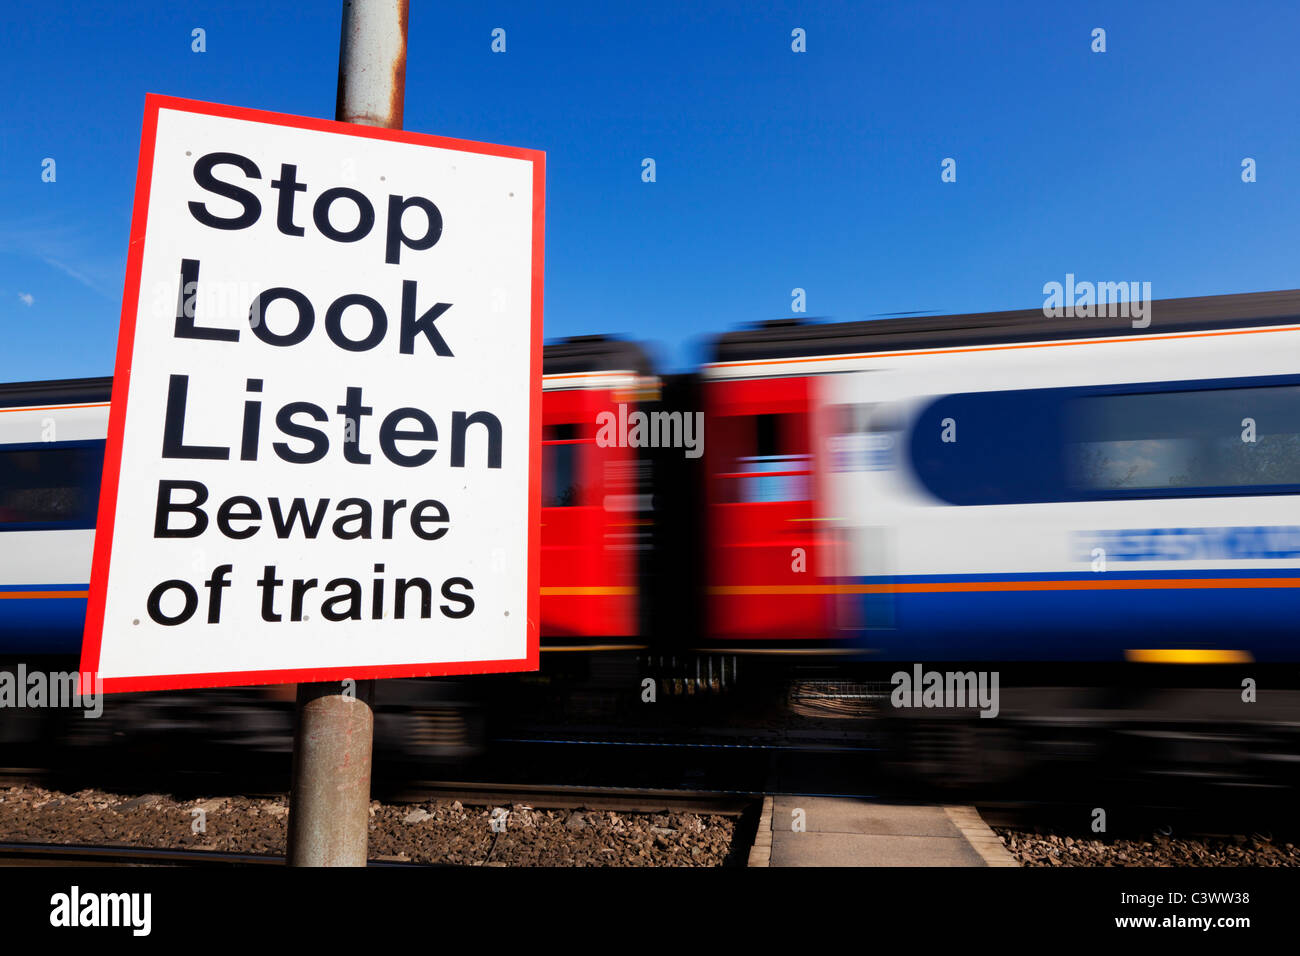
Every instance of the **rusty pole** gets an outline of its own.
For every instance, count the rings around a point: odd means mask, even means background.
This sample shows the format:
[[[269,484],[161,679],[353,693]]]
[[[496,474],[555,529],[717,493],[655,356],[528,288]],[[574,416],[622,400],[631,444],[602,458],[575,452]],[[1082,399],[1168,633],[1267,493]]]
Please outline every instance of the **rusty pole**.
[[[408,15],[408,0],[344,0],[336,107],[336,119],[344,122],[398,129],[402,127],[403,117]]]
[[[373,726],[373,681],[360,681],[349,687],[352,682],[299,684],[297,691],[297,722],[294,745],[287,860],[291,866],[365,866],[367,860]],[[344,0],[335,116],[338,121],[401,129],[403,116],[408,13],[408,0]]]

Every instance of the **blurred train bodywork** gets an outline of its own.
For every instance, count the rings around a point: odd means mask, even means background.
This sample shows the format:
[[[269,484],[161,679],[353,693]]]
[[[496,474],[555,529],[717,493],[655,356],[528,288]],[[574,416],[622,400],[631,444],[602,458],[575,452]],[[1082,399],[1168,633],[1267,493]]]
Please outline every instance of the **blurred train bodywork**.
[[[956,785],[986,784],[1045,769],[1089,776],[1129,774],[1177,787],[1194,780],[1258,790],[1296,783],[1300,693],[1292,664],[1300,655],[1300,296],[1290,291],[1154,302],[1151,327],[1138,329],[1125,317],[1046,318],[1041,310],[828,324],[780,320],[722,336],[701,375],[711,430],[707,616],[710,644],[763,641],[806,662],[817,651],[869,662],[852,671],[880,703],[878,726],[894,762],[933,781]],[[999,719],[983,721],[975,707],[895,707],[893,677],[916,661],[956,675],[998,675]]]
[[[1041,310],[827,325],[774,324],[721,338],[716,361],[704,368],[717,465],[709,479],[718,487],[737,480],[739,494],[714,496],[710,548],[715,560],[711,620],[720,637],[763,634],[768,622],[787,637],[848,639],[877,659],[893,661],[1113,661],[1288,662],[1300,659],[1295,620],[1300,571],[1300,295],[1268,294],[1154,302],[1157,332],[1134,330],[1127,319],[1045,319]],[[795,546],[808,552],[807,573],[786,575]]]
[[[544,685],[580,696],[595,686],[637,706],[648,678],[667,692],[706,694],[735,687],[741,674],[848,681],[864,693],[902,762],[952,780],[989,780],[1044,760],[1085,765],[1122,750],[1155,768],[1190,750],[1217,754],[1212,776],[1249,783],[1295,761],[1300,693],[1286,666],[1300,659],[1300,291],[1152,302],[1150,329],[1109,317],[1046,319],[1041,310],[826,324],[782,320],[719,336],[710,360],[696,373],[658,376],[638,344],[597,335],[546,346],[543,377],[541,675],[487,681],[500,689]],[[73,658],[79,647],[110,380],[0,385],[0,653],[5,661]],[[381,682],[379,731],[421,757],[464,756],[482,740],[484,713],[468,680]],[[1001,676],[999,720],[982,721],[974,710],[889,707],[891,674],[918,663]],[[675,442],[627,441],[623,423],[636,413],[703,416],[700,455]],[[1247,704],[1240,688],[1243,680],[1264,680],[1270,692]],[[601,434],[602,415],[621,422],[617,441]]]

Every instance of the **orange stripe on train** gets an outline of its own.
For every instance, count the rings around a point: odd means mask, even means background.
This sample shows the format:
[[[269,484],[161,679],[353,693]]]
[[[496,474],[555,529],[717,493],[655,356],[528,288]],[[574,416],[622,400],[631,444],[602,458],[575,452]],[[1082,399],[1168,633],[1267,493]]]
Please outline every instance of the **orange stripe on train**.
[[[869,594],[878,593],[925,593],[1100,590],[1266,588],[1300,588],[1300,577],[1266,578],[1207,578],[1072,580],[1037,580],[1017,581],[818,585],[755,585],[710,587],[707,593],[718,596],[807,595]]]

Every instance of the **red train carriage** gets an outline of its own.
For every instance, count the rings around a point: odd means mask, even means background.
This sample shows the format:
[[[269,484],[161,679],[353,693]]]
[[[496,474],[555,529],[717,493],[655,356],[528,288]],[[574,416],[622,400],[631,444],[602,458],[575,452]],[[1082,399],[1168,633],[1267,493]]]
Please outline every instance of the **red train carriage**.
[[[597,441],[600,416],[626,414],[657,389],[644,353],[634,344],[598,336],[570,338],[547,346],[544,353],[541,606],[542,650],[610,650],[636,647],[643,643],[641,581],[644,561],[648,560],[652,527],[649,505],[649,466],[636,447]]]

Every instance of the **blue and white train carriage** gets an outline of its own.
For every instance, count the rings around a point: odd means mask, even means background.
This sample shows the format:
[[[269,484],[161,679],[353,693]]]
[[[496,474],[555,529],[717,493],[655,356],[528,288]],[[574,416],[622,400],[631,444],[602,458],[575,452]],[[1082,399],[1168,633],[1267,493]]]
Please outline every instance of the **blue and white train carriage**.
[[[710,380],[803,378],[809,382],[821,568],[832,632],[856,637],[877,660],[1243,662],[1300,660],[1300,291],[1155,301],[1145,329],[1122,317],[1049,318],[1040,310],[826,325],[781,324],[724,336],[705,374]]]
[[[0,654],[11,656],[38,653],[77,655],[81,643],[112,380],[106,378],[50,382],[0,384]]]

